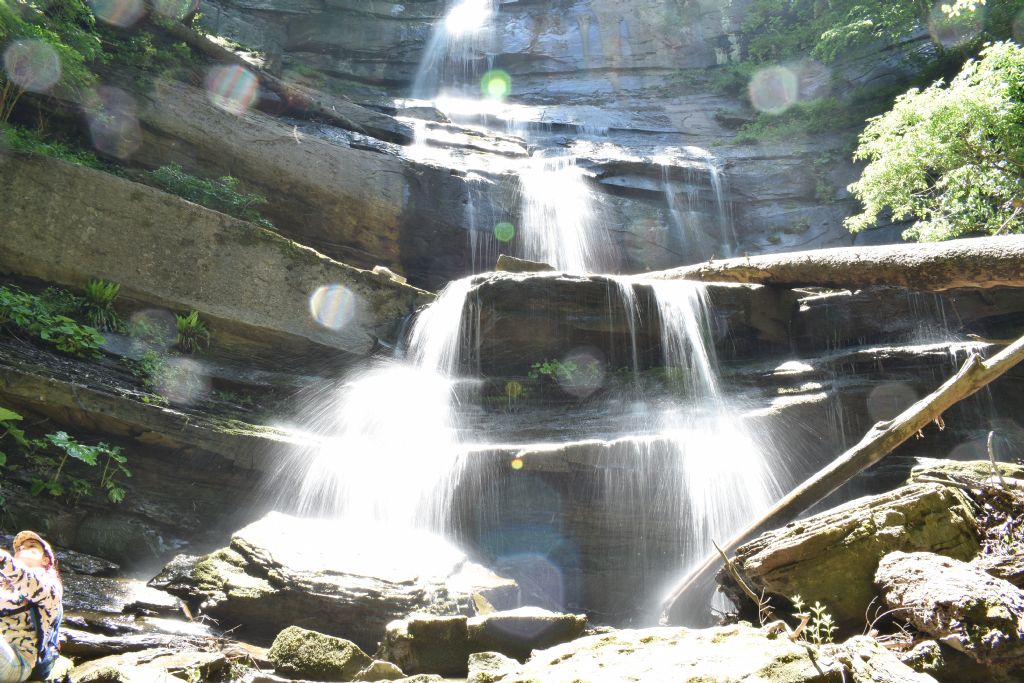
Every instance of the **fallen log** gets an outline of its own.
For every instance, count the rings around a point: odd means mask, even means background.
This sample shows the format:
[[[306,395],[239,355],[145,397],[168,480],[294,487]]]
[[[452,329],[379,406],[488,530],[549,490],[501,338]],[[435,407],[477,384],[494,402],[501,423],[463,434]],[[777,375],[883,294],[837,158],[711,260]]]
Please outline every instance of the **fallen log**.
[[[816,286],[852,289],[878,285],[901,286],[909,289],[936,292],[959,288],[1024,287],[1024,235],[1003,236],[963,239],[937,243],[921,243],[863,247],[847,247],[726,259],[650,273],[646,277],[658,279],[677,279],[774,285],[787,287]]]
[[[932,393],[918,401],[893,419],[875,424],[859,442],[776,503],[767,513],[720,546],[721,552],[730,553],[747,540],[767,530],[781,526],[791,521],[800,513],[837,489],[857,474],[879,461],[912,436],[932,422],[941,420],[941,415],[953,405],[989,384],[1024,359],[1024,338],[1022,336],[990,359],[984,361],[977,355],[971,355],[957,373]],[[721,563],[721,556],[716,552],[680,581],[663,604],[662,624],[682,624],[688,607],[695,604],[693,594],[711,585],[711,580]]]

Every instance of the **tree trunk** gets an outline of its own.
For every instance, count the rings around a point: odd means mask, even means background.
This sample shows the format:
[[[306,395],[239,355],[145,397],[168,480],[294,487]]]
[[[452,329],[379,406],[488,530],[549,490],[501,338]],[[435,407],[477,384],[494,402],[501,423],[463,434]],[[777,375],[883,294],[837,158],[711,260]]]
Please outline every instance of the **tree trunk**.
[[[764,284],[789,287],[804,286],[820,286],[842,288],[857,288],[879,285],[901,286],[910,289],[937,292],[957,288],[1024,287],[1024,235],[964,239],[938,243],[921,243],[864,247],[847,247],[719,260],[648,274],[652,278]]]
[[[840,487],[854,476],[882,459],[898,446],[932,422],[938,420],[947,409],[987,385],[1024,359],[1024,336],[985,362],[973,354],[957,373],[934,392],[918,401],[893,419],[875,424],[859,442],[775,504],[766,514],[721,546],[721,552],[730,553],[745,541],[764,531],[784,525],[803,511]],[[708,586],[721,561],[720,555],[716,553],[705,560],[700,567],[683,578],[663,605],[662,622],[667,623],[681,623],[687,609],[693,602],[692,592]]]

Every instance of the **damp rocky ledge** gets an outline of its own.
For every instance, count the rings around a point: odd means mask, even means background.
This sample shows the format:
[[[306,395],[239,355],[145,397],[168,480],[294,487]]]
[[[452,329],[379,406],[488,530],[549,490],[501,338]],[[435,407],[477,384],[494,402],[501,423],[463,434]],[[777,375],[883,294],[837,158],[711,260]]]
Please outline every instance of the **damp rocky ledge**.
[[[524,605],[516,582],[500,577],[436,538],[397,538],[382,551],[378,534],[366,528],[336,535],[327,543],[305,541],[324,538],[325,523],[272,514],[235,533],[229,546],[201,556],[178,556],[148,583],[116,577],[116,564],[64,549],[58,549],[69,597],[63,654],[76,660],[71,679],[82,682],[225,681],[467,681],[471,683],[636,680],[903,683],[1005,682],[1018,681],[1024,669],[1024,566],[1021,562],[1024,467],[985,461],[930,461],[917,466],[903,487],[854,500],[757,537],[737,551],[733,566],[760,598],[760,607],[742,595],[731,574],[723,570],[718,579],[741,608],[708,629],[671,626],[618,629],[594,624],[586,615],[559,613]],[[434,558],[429,570],[410,570],[410,553]]]

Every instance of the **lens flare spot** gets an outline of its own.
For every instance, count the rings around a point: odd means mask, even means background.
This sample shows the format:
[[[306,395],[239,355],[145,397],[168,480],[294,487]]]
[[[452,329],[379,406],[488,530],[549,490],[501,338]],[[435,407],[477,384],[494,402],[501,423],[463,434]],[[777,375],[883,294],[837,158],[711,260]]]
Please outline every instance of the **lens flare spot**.
[[[339,330],[351,321],[355,314],[356,306],[356,296],[344,286],[336,284],[320,286],[311,296],[309,302],[311,314],[319,324],[333,330]]]
[[[799,78],[792,70],[784,66],[778,65],[762,69],[755,73],[749,85],[748,91],[750,102],[755,109],[770,114],[779,114],[785,111],[795,103],[799,96]]]
[[[177,20],[179,20],[194,12],[198,7],[198,0],[152,0],[152,8],[161,16]]]
[[[205,86],[209,100],[216,106],[235,115],[242,115],[246,113],[257,97],[258,91],[258,82],[256,77],[246,69],[237,65],[211,67],[205,80]]]
[[[562,370],[556,374],[556,379],[561,389],[574,396],[584,398],[592,394],[604,384],[606,373],[604,356],[597,348],[587,347],[573,350],[562,359]]]
[[[503,70],[499,69],[495,69],[489,71],[484,74],[480,81],[482,93],[487,97],[495,99],[501,99],[506,97],[510,94],[512,81],[511,76]]]
[[[53,47],[44,41],[31,39],[27,40],[17,40],[11,43],[4,52],[4,68],[8,79],[22,89],[28,91],[42,93],[49,91],[59,80],[61,75],[61,64],[59,56]]]
[[[1012,31],[1014,39],[1018,43],[1024,43],[1024,10],[1022,10],[1016,17],[1013,23]]]
[[[113,87],[103,86],[97,89],[93,97],[89,97],[84,107],[89,124],[90,135],[95,148],[105,154],[121,159],[129,158],[139,147],[142,141],[142,132],[136,113],[136,102],[128,93]]]
[[[510,466],[512,469],[517,471],[523,469],[524,465],[524,462],[522,458],[516,457],[510,462]]]
[[[872,420],[877,421],[888,420],[898,415],[915,402],[919,396],[914,388],[904,383],[892,382],[875,387],[870,393],[867,399],[867,409]]]
[[[200,400],[209,395],[211,388],[211,383],[201,364],[194,360],[183,358],[167,358],[159,372],[155,388],[158,393],[165,397],[172,403],[179,405],[188,405]]]
[[[949,16],[942,10],[942,6],[949,4],[946,0],[940,0],[933,8],[929,17],[928,27],[932,40],[945,48],[955,48],[978,37],[982,32],[984,24],[984,5],[977,5],[973,10],[967,9],[961,11],[955,16]]]
[[[129,332],[134,344],[138,347],[135,351],[144,352],[154,350],[167,350],[176,344],[177,326],[175,315],[169,311],[162,309],[146,309],[132,314],[129,320]]]
[[[494,226],[494,235],[497,240],[501,242],[509,242],[514,238],[516,230],[513,224],[509,222],[500,222]]]
[[[134,24],[142,15],[144,11],[144,5],[142,0],[90,0],[95,16],[106,23],[121,27],[128,27]]]

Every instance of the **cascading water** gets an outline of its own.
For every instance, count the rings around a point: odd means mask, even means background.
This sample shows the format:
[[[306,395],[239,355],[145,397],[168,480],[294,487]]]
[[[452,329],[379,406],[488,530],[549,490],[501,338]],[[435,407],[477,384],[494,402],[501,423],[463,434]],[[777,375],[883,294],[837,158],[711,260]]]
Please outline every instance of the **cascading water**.
[[[436,97],[444,85],[460,85],[473,81],[477,64],[483,59],[484,51],[489,41],[489,19],[494,11],[494,0],[452,0],[449,4],[443,19],[433,28],[414,80],[411,96],[416,99],[431,99]]]
[[[296,505],[301,513],[314,516],[333,515],[351,522],[365,522],[401,529],[415,528],[440,531],[445,519],[444,501],[448,501],[461,469],[457,413],[454,409],[453,390],[459,358],[463,309],[472,278],[451,282],[434,303],[415,319],[405,359],[390,359],[346,382],[332,399],[320,402],[312,421],[325,436],[308,463]]]
[[[737,240],[729,206],[725,198],[724,180],[715,158],[710,151],[698,147],[688,146],[682,150],[688,163],[682,166],[675,165],[670,157],[663,155],[660,162],[662,171],[662,186],[670,219],[682,242],[682,247],[691,260],[702,260],[713,257],[724,258],[733,256]],[[708,223],[705,217],[710,214],[714,219],[713,223],[717,234],[709,234],[704,230]],[[682,175],[681,182],[673,177]],[[707,194],[711,194],[711,200],[704,198]]]
[[[522,230],[520,236],[523,256],[528,259],[547,263],[559,270],[574,272],[603,272],[607,270],[602,262],[611,251],[606,232],[594,212],[594,198],[586,182],[586,173],[572,156],[552,156],[539,152],[533,155],[529,164],[520,169],[519,177],[522,196]]]
[[[635,566],[623,568],[652,599],[665,582],[664,560],[653,559],[666,548],[653,540],[652,518],[671,528],[670,565],[679,570],[702,559],[714,540],[726,538],[779,495],[773,474],[756,443],[735,415],[739,412],[719,390],[716,362],[707,337],[711,328],[702,286],[680,282],[652,282],[615,277],[609,289],[609,307],[625,311],[630,349],[627,359],[634,389],[616,405],[627,406],[639,428],[602,446],[619,465],[605,469],[602,490],[610,509],[637,506],[641,521],[630,535]],[[297,506],[308,515],[333,515],[358,525],[400,529],[444,530],[465,467],[467,443],[486,443],[490,435],[470,430],[460,419],[478,406],[460,405],[456,399],[460,371],[473,359],[462,356],[465,348],[478,348],[479,322],[466,315],[466,301],[473,282],[468,278],[452,282],[414,322],[405,359],[391,359],[353,378],[314,416],[328,425],[326,439],[310,461]],[[617,265],[611,237],[597,212],[587,173],[572,154],[535,153],[517,169],[521,199],[520,226],[509,225],[508,240],[527,259],[543,261],[570,273],[609,272]],[[432,35],[413,88],[415,97],[434,97],[447,85],[475,83],[489,37],[488,20],[495,9],[494,0],[450,1],[447,15]],[[711,194],[722,243],[709,247],[726,256],[733,240],[718,167],[709,152],[688,148],[690,184],[702,186],[705,200]],[[477,208],[493,177],[508,170],[469,177],[466,214],[474,271],[492,258],[493,239],[481,239],[498,217]],[[641,387],[641,332],[656,324],[661,327],[662,364],[671,389],[647,394]],[[665,169],[665,193],[675,220],[685,222],[676,198],[680,193]],[[427,143],[428,125],[418,121],[416,147],[427,161],[438,148]],[[641,320],[638,291],[649,287],[656,314]],[[481,519],[503,514],[490,499],[483,497],[474,504]],[[577,392],[566,383],[565,393],[588,398],[599,383]],[[687,214],[708,214],[707,206],[685,207]],[[515,133],[527,137],[527,127],[516,126]],[[550,607],[570,606],[559,599]]]
[[[660,410],[659,419],[660,430],[675,453],[682,478],[680,490],[680,519],[689,520],[682,546],[682,563],[688,566],[699,562],[713,550],[712,542],[727,538],[762,511],[781,495],[782,487],[762,450],[738,417],[739,413],[719,390],[717,366],[712,346],[704,337],[711,331],[705,285],[682,281],[650,281],[661,322],[662,353],[666,369],[674,373],[687,401]]]

